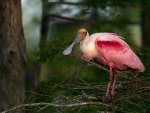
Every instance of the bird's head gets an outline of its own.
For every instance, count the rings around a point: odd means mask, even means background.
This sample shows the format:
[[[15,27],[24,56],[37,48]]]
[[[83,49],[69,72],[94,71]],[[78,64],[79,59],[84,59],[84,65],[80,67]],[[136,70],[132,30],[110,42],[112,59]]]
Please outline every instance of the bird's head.
[[[86,29],[82,28],[80,29],[79,29],[75,38],[71,45],[68,46],[63,52],[64,55],[68,55],[71,54],[72,50],[72,49],[74,46],[76,44],[80,42],[85,39],[88,35],[88,33]]]
[[[87,34],[88,34],[86,29],[82,28],[80,29],[79,29],[76,36],[74,41],[76,42],[74,43],[79,43],[81,41],[86,38]]]

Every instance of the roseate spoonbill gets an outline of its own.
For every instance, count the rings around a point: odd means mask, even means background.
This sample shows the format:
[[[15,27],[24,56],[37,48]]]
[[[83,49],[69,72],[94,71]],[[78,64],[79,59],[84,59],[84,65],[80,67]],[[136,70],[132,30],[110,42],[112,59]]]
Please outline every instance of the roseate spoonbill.
[[[114,90],[117,76],[117,74],[115,70],[117,70],[125,72],[143,72],[145,69],[144,65],[142,63],[138,57],[131,49],[127,43],[123,40],[124,38],[114,33],[95,33],[89,36],[89,34],[86,29],[82,28],[78,30],[78,31],[75,39],[71,45],[63,51],[64,56],[65,55],[69,55],[72,51],[72,49],[75,44],[80,42],[80,49],[82,54],[82,58],[87,61],[94,60],[95,60],[101,65],[108,69],[110,74],[106,92],[106,97],[108,97],[110,89],[111,87],[111,94],[113,95],[115,94]]]

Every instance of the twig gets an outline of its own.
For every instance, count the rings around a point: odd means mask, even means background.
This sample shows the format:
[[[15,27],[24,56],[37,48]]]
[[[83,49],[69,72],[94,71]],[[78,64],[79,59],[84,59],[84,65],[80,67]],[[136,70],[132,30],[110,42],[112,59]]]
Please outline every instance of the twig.
[[[50,95],[49,95],[38,93],[37,92],[30,90],[25,91],[28,93],[28,92],[33,94],[41,96],[45,96],[50,97]]]
[[[92,61],[93,62],[89,62],[88,61],[89,65],[94,65],[108,72],[110,71],[108,69],[104,67],[99,64],[96,63]],[[124,75],[125,75],[125,76],[122,77],[124,77],[127,78],[125,77],[126,76],[129,74],[127,74],[125,73],[117,70],[118,73]]]
[[[49,107],[49,105],[47,105],[45,106],[41,108],[39,108],[41,109],[36,112],[40,112],[45,109]]]
[[[98,98],[88,95],[83,91],[82,90],[83,96],[84,96],[89,99],[98,99]]]
[[[86,105],[90,106],[88,105],[98,106],[102,105],[107,107],[111,107],[109,106],[111,105],[99,102],[85,102],[70,104],[60,104],[48,103],[43,102],[39,103],[34,103],[19,105],[14,107],[2,112],[2,113],[6,113],[23,107],[27,107],[42,106],[50,107],[61,108],[68,108],[73,107],[84,106],[88,106]]]

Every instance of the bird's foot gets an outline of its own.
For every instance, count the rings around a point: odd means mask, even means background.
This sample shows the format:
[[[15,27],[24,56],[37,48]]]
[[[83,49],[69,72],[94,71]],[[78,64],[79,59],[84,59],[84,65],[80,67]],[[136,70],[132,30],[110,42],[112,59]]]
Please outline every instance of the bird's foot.
[[[111,96],[106,96],[108,97],[105,96],[103,96],[99,98],[100,101],[104,103],[111,103],[112,101],[112,100]]]

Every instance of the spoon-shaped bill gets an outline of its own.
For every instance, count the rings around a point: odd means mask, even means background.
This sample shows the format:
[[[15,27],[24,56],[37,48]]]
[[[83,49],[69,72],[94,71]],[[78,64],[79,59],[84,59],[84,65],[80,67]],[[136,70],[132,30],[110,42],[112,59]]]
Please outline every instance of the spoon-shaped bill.
[[[66,48],[63,52],[64,55],[68,55],[71,54],[73,46],[75,45],[75,43],[74,41],[71,45]]]

